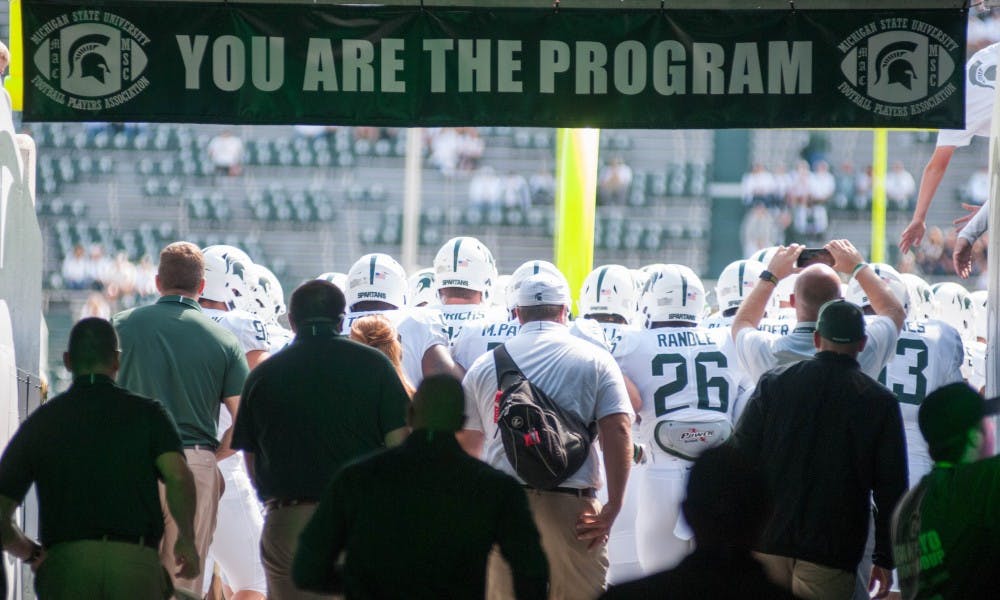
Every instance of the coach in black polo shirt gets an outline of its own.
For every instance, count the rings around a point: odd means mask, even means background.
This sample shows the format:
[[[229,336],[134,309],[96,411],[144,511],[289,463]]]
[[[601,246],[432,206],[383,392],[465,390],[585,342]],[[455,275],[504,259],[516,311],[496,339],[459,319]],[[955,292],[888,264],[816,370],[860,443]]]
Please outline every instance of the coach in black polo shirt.
[[[244,451],[247,467],[259,495],[267,508],[261,543],[261,556],[268,580],[269,600],[319,597],[296,590],[289,575],[300,532],[312,515],[326,485],[343,464],[374,450],[399,444],[406,436],[405,416],[409,399],[390,361],[376,350],[353,341],[340,334],[346,299],[337,286],[323,280],[307,281],[293,292],[289,304],[289,320],[296,337],[292,343],[256,368],[245,383],[234,432],[233,447]]]
[[[169,509],[179,526],[179,537],[174,547],[179,575],[189,578],[197,575],[200,563],[194,544],[193,523],[195,500],[194,478],[186,465],[177,428],[160,403],[131,393],[115,385],[113,380],[118,368],[118,339],[110,323],[100,318],[86,318],[75,325],[70,334],[69,349],[64,355],[65,366],[75,375],[71,388],[40,407],[21,425],[0,459],[0,534],[5,549],[36,568],[35,586],[40,599],[101,599],[166,598],[172,588],[157,551],[164,526],[156,478],[165,482]],[[13,521],[13,513],[33,482],[37,486],[41,545],[29,540]]]

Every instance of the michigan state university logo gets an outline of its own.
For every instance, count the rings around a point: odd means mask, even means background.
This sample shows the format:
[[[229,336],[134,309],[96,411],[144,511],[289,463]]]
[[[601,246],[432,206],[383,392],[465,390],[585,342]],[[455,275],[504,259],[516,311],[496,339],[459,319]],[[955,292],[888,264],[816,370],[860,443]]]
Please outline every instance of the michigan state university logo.
[[[962,58],[962,46],[939,28],[917,19],[907,18],[887,18],[872,22],[854,31],[836,47],[843,55],[841,70],[845,80],[840,83],[838,90],[859,107],[881,116],[898,117],[909,117],[926,112],[942,104],[959,89],[950,79]]]
[[[69,108],[90,111],[97,111],[117,107],[135,98],[150,85],[143,73],[147,64],[147,57],[143,48],[151,41],[148,36],[129,21],[115,14],[100,10],[78,10],[52,19],[33,32],[29,38],[34,49],[33,60],[38,73],[31,80],[33,87],[53,101]]]

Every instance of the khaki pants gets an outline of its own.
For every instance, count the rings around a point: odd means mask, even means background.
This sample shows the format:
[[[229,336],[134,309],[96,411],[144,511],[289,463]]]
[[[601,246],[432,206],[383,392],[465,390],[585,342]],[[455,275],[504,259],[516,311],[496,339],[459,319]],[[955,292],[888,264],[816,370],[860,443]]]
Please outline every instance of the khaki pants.
[[[223,489],[222,476],[218,469],[214,452],[206,449],[184,449],[188,466],[193,474],[197,497],[194,521],[195,544],[201,561],[200,568],[201,573],[196,579],[182,579],[173,577],[177,567],[173,551],[178,535],[177,525],[170,513],[165,494],[165,487],[160,484],[160,493],[165,522],[164,534],[161,542],[159,554],[163,565],[173,580],[173,585],[179,597],[202,598],[205,562],[215,529],[218,505]]]
[[[754,553],[755,557],[761,562],[769,578],[778,585],[791,591],[793,595],[804,600],[850,600],[854,595],[856,580],[856,573],[842,570],[788,557],[759,553]]]
[[[277,508],[268,508],[264,521],[260,547],[261,559],[266,575],[269,600],[323,600],[337,597],[302,591],[295,587],[291,577],[292,565],[300,535],[316,510],[316,504],[301,504]]]
[[[576,540],[576,525],[578,517],[585,511],[599,513],[601,506],[597,499],[581,498],[564,493],[530,490],[526,491],[535,524],[539,531],[542,546],[549,564],[550,579],[549,598],[553,600],[588,600],[596,598],[603,593],[609,564],[606,544],[591,550],[587,548],[589,541]],[[489,559],[487,582],[487,599],[492,600],[506,600],[515,598],[510,568],[495,547]]]
[[[133,600],[139,598],[149,600],[169,598],[171,588],[170,580],[161,563],[158,554],[154,549],[136,544],[108,541],[87,541],[61,542],[46,550],[46,558],[39,568],[35,578],[35,590],[39,600]]]

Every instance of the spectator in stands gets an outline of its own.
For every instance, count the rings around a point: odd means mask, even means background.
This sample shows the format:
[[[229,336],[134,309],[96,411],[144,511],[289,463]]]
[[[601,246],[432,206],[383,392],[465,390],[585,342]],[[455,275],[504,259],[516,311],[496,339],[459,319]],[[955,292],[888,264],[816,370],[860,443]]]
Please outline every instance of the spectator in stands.
[[[807,144],[803,148],[800,153],[801,158],[808,162],[809,166],[814,169],[818,166],[819,162],[826,161],[830,148],[830,141],[828,132],[814,130],[809,132]]]
[[[104,295],[100,292],[95,291],[90,293],[85,303],[81,307],[77,316],[77,320],[94,317],[104,319],[110,319],[112,313],[110,305]]]
[[[131,307],[134,303],[136,268],[128,259],[124,252],[117,253],[113,262],[106,290],[108,297],[113,300],[117,300],[121,302],[127,307]]]
[[[11,60],[11,56],[9,48],[4,44],[0,41],[0,77],[6,72]]]
[[[207,149],[208,156],[215,167],[216,173],[231,176],[241,175],[244,150],[243,141],[229,129],[222,131],[209,142]]]
[[[785,207],[787,196],[791,185],[792,177],[784,164],[778,164],[773,167],[772,172],[774,183],[774,203],[776,207]]]
[[[158,293],[155,285],[156,267],[153,263],[150,255],[143,255],[136,268],[135,281],[135,290],[137,295],[142,299],[147,299],[152,297]]]
[[[828,223],[826,204],[833,196],[836,186],[836,182],[825,161],[820,160],[815,163],[815,172],[811,173],[808,180],[808,200],[797,204],[793,214],[795,228],[798,234],[811,238],[819,238],[825,233]]]
[[[864,170],[858,172],[855,182],[853,201],[854,201],[854,208],[858,210],[867,210],[871,204],[873,188],[872,175],[872,165],[867,165]]]
[[[88,276],[92,282],[92,287],[103,290],[112,279],[113,265],[112,261],[105,255],[103,247],[99,244],[92,244],[90,248],[89,255],[86,263]]]
[[[61,272],[64,286],[69,289],[76,290],[89,289],[93,282],[85,251],[82,245],[78,244],[74,246],[72,254],[66,256],[63,261]]]
[[[460,135],[459,170],[465,173],[471,172],[478,168],[481,159],[485,150],[485,143],[479,134],[478,130],[473,127],[468,127],[460,129]]]
[[[809,164],[805,161],[798,161],[793,172],[788,175],[786,191],[786,204],[790,210],[794,213],[798,207],[807,205],[809,200],[811,173],[809,168]]]
[[[741,181],[741,187],[742,197],[744,205],[749,206],[760,203],[766,206],[772,206],[774,202],[775,192],[775,183],[774,176],[760,163],[754,163],[750,172],[744,174]]]
[[[484,166],[477,170],[474,176],[470,179],[469,188],[469,200],[472,205],[485,208],[491,208],[500,206],[505,193],[503,180],[497,175],[491,166]]]
[[[550,204],[554,201],[555,193],[555,179],[552,173],[549,169],[542,167],[534,174],[529,177],[529,184],[533,204]]]
[[[511,170],[504,179],[504,188],[503,203],[506,208],[519,208],[525,212],[531,207],[531,192],[527,181],[524,176]]]
[[[912,175],[904,167],[901,161],[895,161],[886,175],[885,186],[887,201],[890,207],[902,210],[908,210],[911,206],[916,189],[916,183]]]
[[[832,204],[835,208],[843,210],[851,207],[855,188],[855,175],[853,163],[848,162],[842,163],[835,176],[835,192],[832,200]]]
[[[432,129],[428,130],[430,151],[429,162],[438,168],[443,176],[450,177],[455,175],[459,167],[461,148],[461,138],[456,128],[441,128],[436,130]]]
[[[918,249],[916,255],[916,260],[919,267],[922,272],[928,275],[941,275],[945,272],[942,266],[942,257],[950,257],[950,254],[945,254],[945,244],[944,235],[941,229],[937,226],[933,226],[928,230],[927,239]]]
[[[988,168],[984,166],[976,170],[970,178],[963,190],[964,200],[972,204],[981,205],[985,203],[989,198],[989,189],[990,185]]]
[[[782,229],[780,221],[770,214],[762,201],[756,201],[746,214],[741,225],[740,233],[743,250],[743,256],[750,256],[759,250],[773,246],[779,243],[782,237]]]
[[[632,170],[621,158],[616,156],[611,159],[608,164],[601,172],[599,178],[599,187],[602,200],[604,204],[619,205],[625,204],[633,176]]]

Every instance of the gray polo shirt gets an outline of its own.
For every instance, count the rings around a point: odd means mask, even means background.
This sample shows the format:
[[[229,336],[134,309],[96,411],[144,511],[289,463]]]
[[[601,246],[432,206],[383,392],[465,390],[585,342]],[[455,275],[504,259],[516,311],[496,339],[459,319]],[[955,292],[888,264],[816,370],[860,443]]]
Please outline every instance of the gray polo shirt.
[[[216,429],[221,401],[226,397],[239,395],[249,371],[244,354],[236,337],[204,315],[196,301],[180,296],[163,296],[154,304],[124,311],[114,316],[112,322],[118,333],[122,350],[121,365],[117,380],[119,385],[133,392],[159,400],[175,420],[184,446],[201,445],[217,447]]]

